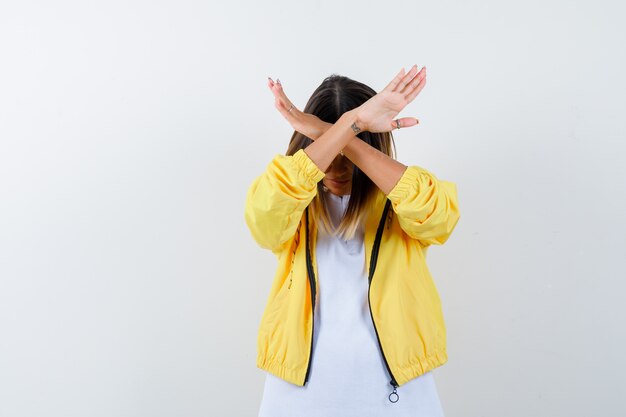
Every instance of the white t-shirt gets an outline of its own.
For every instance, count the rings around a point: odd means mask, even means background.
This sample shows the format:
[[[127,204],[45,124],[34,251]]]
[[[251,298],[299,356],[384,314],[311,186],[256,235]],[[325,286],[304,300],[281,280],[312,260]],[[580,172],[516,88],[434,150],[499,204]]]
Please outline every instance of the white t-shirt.
[[[380,350],[370,314],[368,299],[368,281],[362,225],[353,239],[347,241],[328,235],[320,223],[315,251],[318,273],[318,284],[314,320],[313,354],[309,379],[304,387],[293,384],[267,372],[261,404],[258,417],[444,417],[443,411],[431,371],[409,381],[396,389],[400,399],[395,403],[389,402],[389,395],[393,388]],[[334,224],[338,225],[347,207],[350,195],[340,196],[327,192],[331,203],[329,209]]]

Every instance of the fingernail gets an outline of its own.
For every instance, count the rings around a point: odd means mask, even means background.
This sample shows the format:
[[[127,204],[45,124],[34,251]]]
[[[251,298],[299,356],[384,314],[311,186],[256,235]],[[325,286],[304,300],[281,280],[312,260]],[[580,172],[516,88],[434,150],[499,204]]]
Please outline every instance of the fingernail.
[[[280,80],[277,78],[276,82],[279,84],[281,84]]]

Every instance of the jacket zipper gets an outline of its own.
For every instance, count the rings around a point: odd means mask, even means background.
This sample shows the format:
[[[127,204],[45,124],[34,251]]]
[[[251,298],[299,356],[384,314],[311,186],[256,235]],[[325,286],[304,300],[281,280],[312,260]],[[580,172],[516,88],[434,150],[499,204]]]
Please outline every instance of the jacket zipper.
[[[307,383],[309,377],[311,366],[312,355],[314,334],[314,320],[315,308],[316,290],[315,279],[312,264],[310,252],[309,236],[309,225],[308,206],[306,209],[306,226],[305,230],[306,251],[307,268],[309,281],[311,292],[311,307],[312,305],[311,314],[312,314],[311,321],[311,342],[310,346],[309,359],[306,373],[304,383],[303,385]]]
[[[389,401],[394,403],[399,400],[399,396],[397,393],[397,389],[398,385],[392,373],[383,351],[379,336],[376,327],[375,322],[371,310],[371,302],[370,304],[370,313],[376,334],[377,338],[380,348],[385,364],[389,374],[391,377],[390,384],[393,388],[393,391],[389,395]],[[368,291],[368,303],[369,301],[369,289]]]
[[[390,200],[387,200],[379,226],[377,231],[373,249],[371,254],[369,275],[368,296],[368,300],[370,315],[375,331],[382,356],[388,372],[391,378],[390,385],[392,385],[393,389],[389,396],[389,401],[394,403],[399,400],[399,396],[397,392],[398,384],[391,370],[385,355],[376,326],[371,307],[370,293],[371,285],[377,261],[379,248],[383,230],[384,230],[385,221],[387,212],[390,205]]]
[[[390,200],[387,200],[379,226],[377,231],[370,261],[369,281],[368,290],[368,301],[370,314],[377,338],[378,344],[387,370],[391,378],[390,383],[394,389],[389,395],[389,401],[393,403],[399,401],[399,396],[397,392],[398,384],[391,370],[383,350],[378,333],[371,308],[370,293],[371,284],[376,265],[381,238],[385,223],[386,215],[390,205]],[[311,342],[308,365],[303,386],[307,382],[310,374],[314,332],[314,318],[316,291],[315,279],[311,261],[309,237],[308,238],[309,228],[308,206],[305,211],[306,223],[306,252],[307,268],[312,299]]]

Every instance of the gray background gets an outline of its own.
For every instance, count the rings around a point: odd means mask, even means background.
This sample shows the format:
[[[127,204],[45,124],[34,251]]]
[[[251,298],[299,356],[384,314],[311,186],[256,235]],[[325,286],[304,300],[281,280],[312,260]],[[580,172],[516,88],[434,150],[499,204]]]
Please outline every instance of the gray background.
[[[246,188],[276,154],[285,152],[292,130],[275,109],[265,77],[280,78],[291,99],[301,108],[323,78],[335,72],[362,81],[378,91],[403,67],[427,65],[429,81],[421,94],[399,115],[419,117],[421,125],[394,133],[401,163],[419,165],[458,185],[461,219],[450,241],[429,251],[429,264],[442,298],[448,333],[449,363],[433,371],[447,417],[626,415],[623,398],[626,253],[625,89],[624,6],[616,1],[530,1],[518,2],[490,1],[391,2],[227,2],[220,4],[203,1],[1,2],[0,14],[0,416],[255,416],[261,399],[264,373],[255,366],[257,329],[276,264],[273,255],[255,245],[243,219]]]

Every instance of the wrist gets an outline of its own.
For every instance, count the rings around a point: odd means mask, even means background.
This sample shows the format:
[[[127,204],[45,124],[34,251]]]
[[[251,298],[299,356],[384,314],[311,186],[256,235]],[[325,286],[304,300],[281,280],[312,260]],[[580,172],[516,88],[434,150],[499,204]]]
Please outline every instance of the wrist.
[[[360,117],[358,108],[356,108],[344,113],[344,115],[348,121],[349,125],[355,136],[359,133],[365,131],[365,125],[363,121]]]

